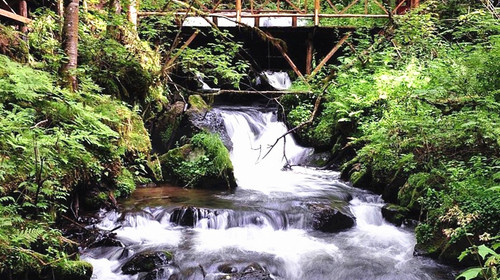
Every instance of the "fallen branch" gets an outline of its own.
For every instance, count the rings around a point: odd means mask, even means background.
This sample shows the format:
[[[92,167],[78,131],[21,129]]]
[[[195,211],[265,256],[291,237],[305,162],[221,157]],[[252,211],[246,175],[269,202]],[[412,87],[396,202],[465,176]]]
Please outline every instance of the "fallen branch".
[[[301,123],[293,128],[289,130],[279,137],[276,140],[270,147],[266,154],[263,157],[263,159],[267,156],[283,137],[283,140],[287,135],[294,132],[308,124],[312,123],[318,111],[320,104],[321,104],[322,94],[316,98],[316,99],[313,111],[309,119]],[[285,157],[286,159],[286,155],[284,155]]]

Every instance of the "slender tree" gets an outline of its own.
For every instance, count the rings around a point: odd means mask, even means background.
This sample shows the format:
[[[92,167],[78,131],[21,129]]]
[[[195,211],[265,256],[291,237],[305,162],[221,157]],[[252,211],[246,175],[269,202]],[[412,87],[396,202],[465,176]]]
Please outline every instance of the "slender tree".
[[[62,66],[61,70],[63,77],[64,81],[71,90],[75,91],[78,85],[77,81],[76,72],[77,65],[78,47],[78,33],[79,11],[79,0],[64,0],[64,16],[63,39],[63,48],[68,59]]]

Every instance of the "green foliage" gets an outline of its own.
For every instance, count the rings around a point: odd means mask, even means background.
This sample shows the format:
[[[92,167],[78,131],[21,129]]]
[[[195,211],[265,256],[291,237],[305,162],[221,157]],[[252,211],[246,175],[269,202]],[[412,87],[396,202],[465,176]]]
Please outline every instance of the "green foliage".
[[[358,47],[358,55],[338,58],[343,65],[330,67],[337,73],[333,82],[329,84],[318,116],[307,130],[298,131],[305,137],[324,139],[321,135],[331,135],[333,139],[328,143],[345,143],[342,148],[355,150],[355,157],[343,165],[343,174],[347,174],[353,182],[381,192],[386,200],[397,202],[411,209],[416,217],[421,217],[420,225],[416,228],[417,240],[439,256],[447,246],[462,246],[466,233],[471,233],[475,242],[484,231],[498,236],[500,200],[498,194],[500,163],[500,102],[500,42],[498,34],[499,23],[487,12],[477,8],[483,7],[466,1],[446,1],[457,8],[446,7],[443,1],[426,1],[419,9],[395,18],[396,29],[385,38],[372,37],[359,31],[352,37]],[[311,101],[288,102],[288,119],[293,125],[303,121],[311,110]],[[370,52],[360,53],[369,47]],[[468,224],[462,227],[464,218]]]
[[[229,84],[238,89],[240,81],[245,75],[249,67],[246,61],[239,59],[235,59],[242,46],[229,40],[232,35],[227,32],[214,32],[216,41],[213,43],[207,43],[207,47],[187,48],[181,52],[179,64],[182,68],[184,72],[192,72],[196,75],[206,78],[218,85]]]
[[[38,277],[51,267],[47,264],[65,266],[70,257],[65,252],[70,242],[62,237],[59,231],[51,229],[51,225],[57,216],[66,212],[69,195],[98,181],[106,181],[110,189],[117,188],[117,193],[122,196],[129,195],[135,186],[133,175],[121,166],[125,160],[125,154],[135,154],[149,151],[150,147],[149,137],[139,116],[122,103],[107,96],[100,95],[95,91],[83,91],[72,93],[56,86],[55,78],[47,72],[32,69],[14,62],[4,56],[0,56],[0,240],[0,275],[21,275],[25,273]],[[90,85],[87,89],[96,89]]]
[[[190,143],[178,148],[172,149],[160,159],[165,169],[164,174],[170,174],[171,178],[175,178],[183,185],[192,187],[202,185],[204,180],[211,178],[217,178],[230,176],[226,173],[232,172],[232,164],[229,157],[229,153],[217,134],[213,134],[202,132],[195,135],[191,138]]]

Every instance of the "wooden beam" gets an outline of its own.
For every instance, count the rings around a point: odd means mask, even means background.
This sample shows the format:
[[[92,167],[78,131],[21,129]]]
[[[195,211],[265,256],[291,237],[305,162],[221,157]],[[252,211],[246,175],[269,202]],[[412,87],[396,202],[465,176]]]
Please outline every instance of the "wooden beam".
[[[309,76],[308,79],[309,79],[315,76],[328,61],[338,50],[351,35],[351,32],[349,32],[339,41],[318,65]]]
[[[343,14],[348,10],[360,0],[355,0],[352,2],[346,7],[341,11],[340,10],[340,14]]]
[[[313,41],[313,37],[312,33],[308,33],[308,38],[306,42],[306,74],[309,75],[311,74],[312,68],[312,59],[314,47]]]
[[[0,9],[0,16],[3,16],[17,21],[23,23],[27,24],[31,22],[32,20],[26,17],[24,17],[3,9]]]
[[[268,37],[270,42],[279,50],[283,57],[285,59],[292,69],[297,75],[300,78],[304,81],[306,81],[303,75],[293,61],[287,54],[286,52],[277,40],[275,40],[273,36],[270,34],[266,32],[267,37]]]
[[[242,14],[240,18],[251,18],[274,17],[286,17],[309,18],[314,18],[315,14],[305,14],[283,13],[262,13],[260,14]],[[386,14],[328,14],[318,14],[318,18],[387,18],[390,17]],[[186,15],[186,12],[139,12],[138,16],[142,17],[151,16],[157,16]],[[213,17],[230,18],[234,18],[237,16],[234,14],[224,14],[215,12],[215,13],[200,14],[195,12],[187,12],[188,16],[204,16]]]

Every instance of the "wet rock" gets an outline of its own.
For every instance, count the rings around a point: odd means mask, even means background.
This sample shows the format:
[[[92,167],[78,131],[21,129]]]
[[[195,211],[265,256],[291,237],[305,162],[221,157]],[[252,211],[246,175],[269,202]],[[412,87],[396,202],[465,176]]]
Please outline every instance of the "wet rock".
[[[213,211],[208,209],[198,208],[191,206],[182,206],[184,207],[175,208],[172,212],[170,219],[170,222],[174,223],[181,226],[187,226],[191,227],[195,226],[198,221],[203,218],[206,218]]]
[[[176,280],[181,279],[179,272],[179,269],[175,266],[169,266],[167,267],[163,267],[152,270],[154,271],[149,272],[145,275],[142,277],[138,279],[142,280],[161,280],[165,279],[172,280]]]
[[[241,272],[237,273],[233,273],[224,275],[220,275],[215,278],[215,279],[220,280],[226,279],[237,280],[271,280],[273,279],[268,271],[259,264],[257,263],[252,263],[243,269]]]
[[[382,210],[382,216],[389,222],[397,226],[401,226],[409,214],[409,210],[405,207],[400,206],[393,204],[387,204],[382,207],[381,212]]]
[[[151,272],[156,269],[163,267],[171,263],[173,258],[171,253],[166,251],[155,251],[151,252],[147,251],[148,252],[142,252],[135,255],[123,265],[121,269],[124,274],[134,274],[140,272]]]
[[[237,268],[233,266],[230,265],[232,264],[222,264],[217,267],[217,269],[218,271],[223,273],[230,274],[235,273],[237,272]]]
[[[353,214],[346,208],[338,209],[326,204],[307,204],[308,209],[312,211],[312,219],[313,217],[312,225],[315,230],[332,233],[341,231],[347,229],[351,228],[355,223],[355,218]]]

